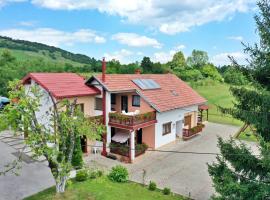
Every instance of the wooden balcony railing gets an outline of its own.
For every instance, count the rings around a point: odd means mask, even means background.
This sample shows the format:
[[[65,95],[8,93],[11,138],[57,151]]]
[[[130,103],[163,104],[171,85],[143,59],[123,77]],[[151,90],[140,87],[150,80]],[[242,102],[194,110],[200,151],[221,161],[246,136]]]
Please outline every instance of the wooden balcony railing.
[[[111,113],[109,113],[109,122],[126,126],[135,126],[143,123],[148,122],[155,120],[156,120],[156,113],[154,112],[149,112],[141,114],[133,115],[127,115],[115,112]]]
[[[201,132],[202,132],[203,128],[204,128],[204,124],[200,123],[198,123],[197,126],[194,127],[189,129],[183,129],[183,139],[186,140],[192,137]]]

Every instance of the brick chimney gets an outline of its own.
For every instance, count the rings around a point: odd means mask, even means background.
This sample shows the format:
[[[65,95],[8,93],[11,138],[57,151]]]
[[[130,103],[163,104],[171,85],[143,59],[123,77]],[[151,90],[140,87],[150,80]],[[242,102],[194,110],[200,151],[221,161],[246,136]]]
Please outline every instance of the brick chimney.
[[[103,57],[102,64],[102,81],[105,82],[106,78],[106,64],[105,57]]]
[[[140,69],[136,69],[135,72],[135,74],[141,74],[141,70]]]

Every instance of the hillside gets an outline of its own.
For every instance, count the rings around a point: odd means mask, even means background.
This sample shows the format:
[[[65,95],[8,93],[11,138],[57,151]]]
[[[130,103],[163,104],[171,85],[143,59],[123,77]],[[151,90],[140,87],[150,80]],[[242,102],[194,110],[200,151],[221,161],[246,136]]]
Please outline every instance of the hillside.
[[[16,40],[8,37],[4,37],[0,36],[0,53],[1,53],[6,49],[10,50],[11,51],[13,56],[15,56],[18,61],[22,61],[34,59],[43,59],[44,61],[49,62],[61,63],[63,64],[68,63],[78,67],[87,64],[91,64],[97,61],[93,58],[91,58],[85,55],[72,53],[62,49],[47,45],[39,43],[21,40]]]

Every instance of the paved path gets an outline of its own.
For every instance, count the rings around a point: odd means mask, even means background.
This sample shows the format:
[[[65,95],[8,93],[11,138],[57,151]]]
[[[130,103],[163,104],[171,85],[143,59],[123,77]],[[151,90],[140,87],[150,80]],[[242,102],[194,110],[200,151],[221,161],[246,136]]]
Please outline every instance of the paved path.
[[[20,200],[30,195],[34,194],[47,188],[55,184],[51,174],[46,162],[43,161],[44,159],[33,160],[31,157],[31,153],[28,148],[25,148],[23,157],[22,168],[18,170],[19,176],[12,174],[8,174],[4,176],[0,176],[0,200]],[[0,133],[0,171],[4,170],[4,165],[11,162],[16,159],[19,151],[23,150],[24,144],[21,136],[14,137],[10,132]]]
[[[143,182],[143,170],[146,170],[146,182],[155,181],[160,188],[169,187],[174,192],[188,196],[190,195],[193,199],[200,200],[208,199],[213,194],[214,190],[212,187],[212,182],[207,170],[207,163],[212,163],[215,159],[215,155],[182,154],[170,152],[147,152],[146,154],[136,159],[135,164],[122,164],[129,168],[131,180],[138,182]],[[217,142],[217,137],[218,135],[224,138],[229,138],[229,136],[235,133],[240,128],[233,126],[216,124],[212,123],[208,123],[202,134],[188,141],[182,141],[178,140],[173,144],[166,145],[158,150],[170,151],[199,152],[207,152],[218,153]],[[94,165],[107,169],[120,163],[97,155],[95,156],[91,156],[87,158],[89,163],[93,166]]]

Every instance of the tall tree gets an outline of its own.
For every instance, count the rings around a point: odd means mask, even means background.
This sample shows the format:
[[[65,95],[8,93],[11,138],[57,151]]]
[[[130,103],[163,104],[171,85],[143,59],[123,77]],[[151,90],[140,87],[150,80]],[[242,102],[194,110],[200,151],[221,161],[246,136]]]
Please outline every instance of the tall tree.
[[[56,183],[56,191],[60,193],[64,192],[67,179],[72,168],[72,163],[76,141],[79,137],[84,136],[93,140],[100,137],[104,130],[104,127],[93,120],[86,120],[80,109],[76,109],[76,99],[73,101],[64,100],[56,103],[54,99],[50,94],[50,98],[53,104],[51,111],[42,117],[47,117],[50,122],[50,125],[43,124],[38,121],[37,112],[39,111],[42,95],[38,87],[37,86],[33,87],[27,92],[24,87],[20,82],[16,81],[11,84],[9,95],[9,97],[14,100],[7,106],[4,109],[0,114],[0,130],[4,130],[10,127],[15,132],[22,131],[22,127],[27,133],[27,137],[25,139],[26,144],[30,147],[35,157],[44,156],[48,162],[52,174]]]
[[[149,57],[143,57],[143,59],[141,63],[141,67],[142,67],[144,73],[151,73],[153,70],[153,63],[150,59]]]
[[[236,118],[254,126],[257,131],[259,142],[259,153],[254,153],[243,144],[239,145],[232,139],[225,141],[220,138],[218,145],[220,149],[221,155],[217,156],[217,162],[212,164],[208,165],[208,169],[209,173],[212,178],[216,191],[219,195],[212,198],[216,199],[250,199],[254,200],[265,199],[269,199],[270,195],[270,122],[270,80],[269,76],[270,70],[270,31],[270,4],[268,0],[263,0],[258,2],[259,12],[255,17],[260,40],[259,45],[255,43],[254,47],[246,46],[245,50],[250,56],[250,66],[253,72],[254,84],[252,89],[243,87],[239,88],[235,87],[231,88],[232,93],[235,98],[234,108],[230,109],[220,108],[222,112],[230,114]],[[234,65],[238,64],[233,60]]]
[[[179,51],[180,52],[176,52],[173,57],[172,61],[170,63],[171,69],[175,71],[180,71],[184,69],[186,65],[186,62],[183,52]]]
[[[190,55],[187,59],[187,65],[191,67],[199,68],[203,66],[209,62],[209,58],[207,52],[199,50],[193,50],[191,56]]]

